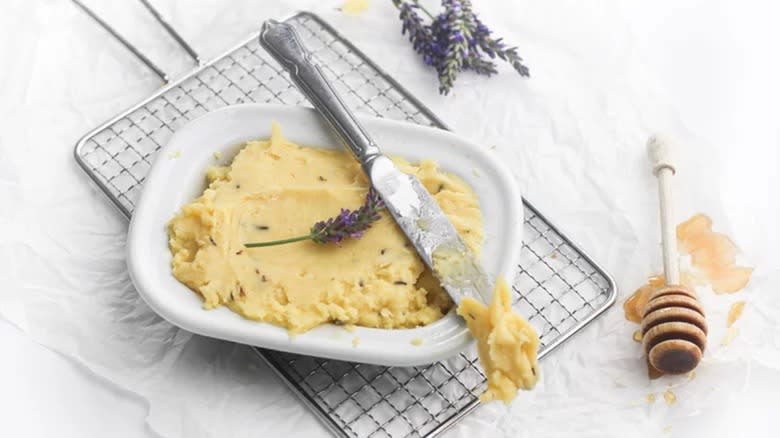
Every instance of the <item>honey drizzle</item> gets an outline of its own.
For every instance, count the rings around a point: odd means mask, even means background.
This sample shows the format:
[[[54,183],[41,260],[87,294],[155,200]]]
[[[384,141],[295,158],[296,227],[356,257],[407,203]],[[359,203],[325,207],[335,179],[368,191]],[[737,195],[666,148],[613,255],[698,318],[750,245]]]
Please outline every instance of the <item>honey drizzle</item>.
[[[731,327],[741,316],[743,312],[745,304],[744,300],[733,303],[729,310],[727,320],[727,327]]]

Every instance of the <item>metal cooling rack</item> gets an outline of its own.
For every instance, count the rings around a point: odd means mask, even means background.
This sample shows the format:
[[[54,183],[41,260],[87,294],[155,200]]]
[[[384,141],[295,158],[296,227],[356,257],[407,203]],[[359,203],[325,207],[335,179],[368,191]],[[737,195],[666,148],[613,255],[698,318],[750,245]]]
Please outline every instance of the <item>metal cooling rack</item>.
[[[444,361],[425,367],[392,368],[322,359],[260,349],[255,350],[282,379],[321,419],[337,437],[434,437],[478,406],[478,396],[486,387],[486,380],[478,365],[476,352],[471,350]],[[159,149],[181,125],[213,109],[243,102],[268,102],[307,106],[306,101],[278,66],[259,46],[256,33],[212,61],[203,65],[87,134],[78,143],[75,149],[76,160],[97,185],[126,217],[130,217],[145,176]],[[525,209],[524,238],[514,289],[514,307],[527,317],[540,334],[542,346],[539,357],[545,356],[607,309],[615,301],[616,287],[609,275],[575,245],[528,202],[524,202]],[[448,129],[443,122],[334,29],[317,16],[304,12],[289,18],[346,102],[356,112]],[[146,0],[140,0],[197,63],[197,55]],[[75,0],[73,1],[137,55],[137,51],[103,21]],[[166,82],[166,75],[146,58],[138,57]]]

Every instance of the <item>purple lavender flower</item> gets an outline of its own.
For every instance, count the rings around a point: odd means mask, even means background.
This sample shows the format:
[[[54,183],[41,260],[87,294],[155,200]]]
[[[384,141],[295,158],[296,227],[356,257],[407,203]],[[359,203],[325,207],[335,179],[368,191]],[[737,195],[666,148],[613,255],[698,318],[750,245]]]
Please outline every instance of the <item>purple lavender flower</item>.
[[[501,38],[494,39],[489,28],[481,22],[473,11],[470,0],[442,0],[443,12],[434,16],[415,0],[392,0],[394,5],[400,10],[399,17],[402,22],[402,34],[407,35],[415,51],[421,55],[424,63],[436,69],[440,84],[439,91],[443,94],[449,94],[459,71],[470,70],[489,77],[497,72],[496,64],[491,60],[498,58],[509,63],[521,76],[528,77],[529,71],[518,54],[516,47],[506,48]],[[430,18],[430,23],[426,24],[421,14]]]
[[[510,64],[521,76],[530,77],[530,73],[528,67],[523,64],[522,59],[517,53],[517,48],[513,47],[506,49],[502,38],[494,39],[491,36],[491,31],[474,15],[474,22],[477,26],[476,39],[479,46],[482,50],[492,58],[496,56]]]
[[[443,1],[444,11],[443,15],[449,32],[444,60],[438,67],[438,72],[440,85],[439,90],[441,94],[448,94],[451,89],[459,71],[464,70],[464,62],[468,56],[468,46],[465,41],[470,38],[470,30],[467,25],[460,0],[450,0],[448,1]]]
[[[479,53],[474,56],[470,57],[464,61],[464,69],[471,70],[478,74],[484,75],[489,77],[497,73],[496,64],[488,60],[483,59]]]
[[[380,219],[380,211],[385,208],[384,203],[379,195],[374,189],[370,187],[363,205],[354,211],[342,208],[337,216],[314,224],[307,235],[274,241],[243,244],[248,248],[263,247],[296,242],[306,240],[311,240],[318,244],[339,243],[348,238],[361,238],[364,232],[371,227],[372,223]]]
[[[400,9],[399,17],[402,22],[402,34],[408,34],[409,39],[412,44],[415,51],[423,56],[424,61],[429,65],[433,65],[438,61],[438,57],[431,45],[432,38],[430,32],[430,28],[424,24],[422,19],[417,12],[421,8],[417,5],[404,2],[400,0],[393,0],[395,5]]]

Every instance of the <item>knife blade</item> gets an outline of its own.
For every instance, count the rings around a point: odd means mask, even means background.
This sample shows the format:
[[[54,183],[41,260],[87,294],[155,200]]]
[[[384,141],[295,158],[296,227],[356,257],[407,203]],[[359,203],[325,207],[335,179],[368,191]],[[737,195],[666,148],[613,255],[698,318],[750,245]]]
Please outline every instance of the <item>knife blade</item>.
[[[389,212],[412,244],[425,264],[429,266],[449,295],[458,304],[466,297],[471,297],[484,303],[490,302],[493,290],[491,283],[482,267],[430,193],[425,188],[416,177],[401,172],[389,158],[382,154],[380,149],[343,102],[303,44],[295,29],[290,24],[269,20],[263,24],[260,34],[260,44],[289,72],[291,79],[328,123],[347,148],[360,163],[370,182],[383,200]]]

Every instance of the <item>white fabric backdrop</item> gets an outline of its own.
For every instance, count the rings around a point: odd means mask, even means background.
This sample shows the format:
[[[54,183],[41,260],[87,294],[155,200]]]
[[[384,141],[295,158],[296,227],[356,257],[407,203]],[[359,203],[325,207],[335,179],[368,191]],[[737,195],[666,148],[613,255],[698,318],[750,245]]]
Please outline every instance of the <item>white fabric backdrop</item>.
[[[352,18],[337,11],[340,1],[272,1],[159,0],[159,9],[207,59],[255,29],[264,18],[279,18],[301,9],[315,10],[344,33],[461,134],[492,146],[512,168],[524,193],[612,272],[620,287],[619,304],[633,288],[658,269],[656,203],[643,145],[650,132],[665,129],[682,139],[679,180],[680,219],[700,210],[713,216],[716,229],[732,235],[756,271],[748,289],[732,297],[703,295],[712,328],[709,352],[694,381],[668,378],[648,383],[641,365],[639,347],[630,338],[635,327],[624,320],[619,305],[543,362],[543,380],[534,392],[522,394],[511,407],[490,406],[477,411],[449,433],[453,436],[486,436],[492,428],[507,436],[686,436],[770,436],[771,395],[780,390],[780,330],[778,326],[780,265],[773,253],[780,241],[777,230],[778,138],[777,112],[779,63],[774,54],[778,33],[771,18],[779,11],[772,3],[692,0],[645,3],[556,1],[474,2],[486,23],[519,48],[531,69],[532,80],[523,80],[506,70],[490,80],[462,75],[451,97],[437,96],[434,74],[422,67],[403,38],[390,1],[373,0],[367,13]],[[12,325],[0,324],[4,360],[0,364],[0,405],[11,436],[161,435],[166,437],[273,436],[296,433],[322,437],[325,430],[246,347],[189,335],[158,319],[138,298],[127,276],[124,259],[125,222],[89,184],[72,159],[72,146],[83,133],[158,88],[158,79],[67,0],[4,0],[0,6],[0,206],[0,314]],[[184,56],[136,1],[86,2],[174,76],[190,68]],[[728,306],[736,299],[748,300],[738,338],[729,347],[719,347]],[[647,393],[659,395],[671,384],[679,399],[675,405],[645,402]]]

